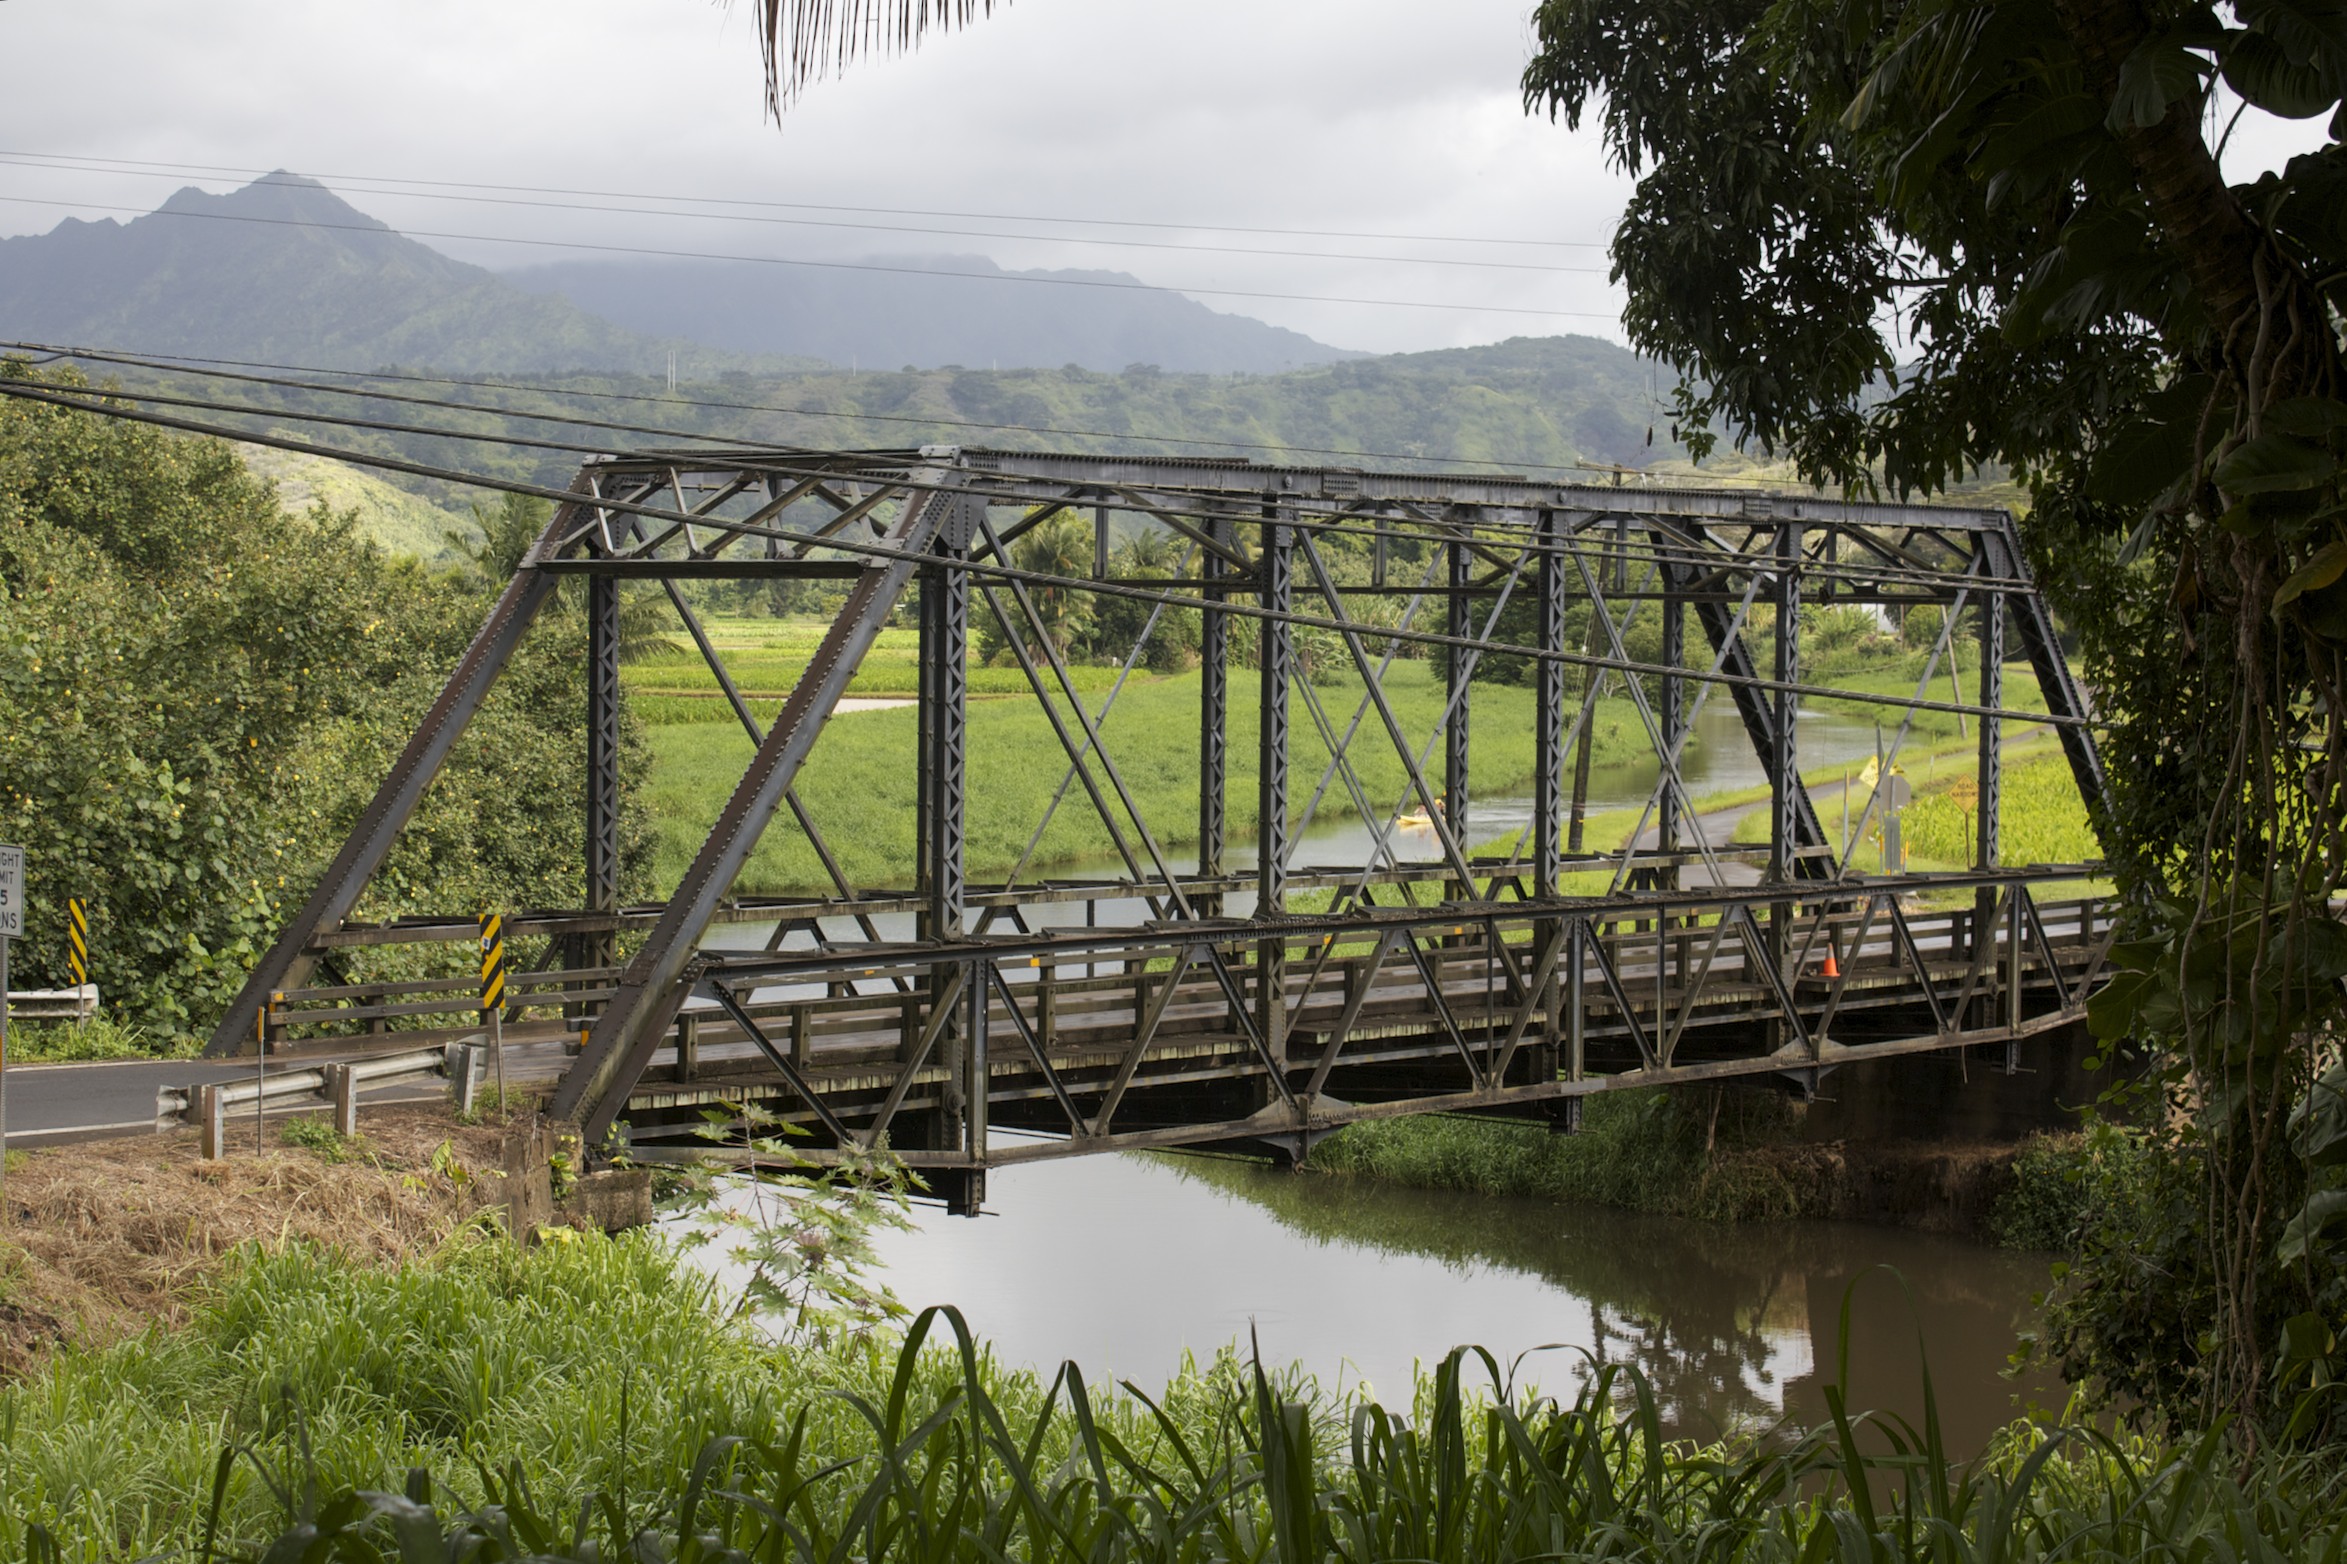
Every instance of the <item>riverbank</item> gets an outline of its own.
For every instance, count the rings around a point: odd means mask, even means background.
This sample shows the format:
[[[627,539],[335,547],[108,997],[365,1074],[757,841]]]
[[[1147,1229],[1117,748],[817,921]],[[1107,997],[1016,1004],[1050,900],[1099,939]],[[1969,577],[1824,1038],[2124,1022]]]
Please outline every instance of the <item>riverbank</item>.
[[[1307,1166],[1329,1176],[1481,1195],[1605,1207],[1722,1223],[1805,1219],[1894,1223],[1922,1231],[2004,1241],[2021,1168],[2038,1142],[1809,1141],[1800,1137],[1799,1104],[1767,1090],[1694,1088],[1598,1094],[1585,1100],[1581,1130],[1565,1136],[1540,1125],[1464,1117],[1428,1116],[1352,1124],[1314,1148]]]
[[[60,1349],[93,1350],[159,1327],[183,1327],[242,1246],[255,1243],[326,1245],[361,1266],[396,1266],[430,1255],[468,1225],[504,1226],[511,1206],[525,1229],[591,1218],[530,1118],[456,1124],[432,1108],[370,1108],[361,1137],[344,1141],[321,1119],[271,1122],[261,1150],[248,1138],[225,1159],[202,1161],[194,1132],[97,1141],[7,1154],[4,1226],[0,1226],[0,1379],[13,1376]],[[611,1176],[599,1174],[589,1190],[607,1195]],[[558,1211],[556,1184],[578,1203]]]
[[[1400,1401],[1349,1404],[1228,1355],[1144,1394],[1004,1368],[948,1314],[923,1316],[908,1335],[774,1343],[649,1235],[519,1247],[499,1237],[462,1237],[394,1267],[302,1242],[241,1250],[180,1327],[53,1359],[0,1394],[0,1551],[11,1557],[285,1556],[334,1561],[404,1557],[1324,1560],[1699,1556],[1726,1564],[1837,1555],[1854,1536],[1870,1558],[2128,1559],[2190,1553],[2215,1536],[2272,1561],[2329,1558],[2346,1527],[2331,1469],[2313,1458],[2267,1455],[2244,1462],[2215,1440],[2179,1449],[2126,1437],[2089,1443],[2018,1425],[1976,1463],[1950,1462],[1927,1418],[1921,1458],[1862,1420],[1759,1446],[1673,1445],[1657,1433],[1644,1379],[1616,1365],[1562,1400],[1511,1395],[1505,1366],[1467,1349],[1442,1361]]]

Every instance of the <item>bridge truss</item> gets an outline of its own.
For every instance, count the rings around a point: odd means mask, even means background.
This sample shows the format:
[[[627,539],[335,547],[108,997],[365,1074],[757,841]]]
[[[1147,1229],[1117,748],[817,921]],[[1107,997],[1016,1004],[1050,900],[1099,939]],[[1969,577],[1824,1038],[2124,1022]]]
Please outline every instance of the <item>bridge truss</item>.
[[[551,1103],[599,1145],[618,1128],[639,1160],[754,1157],[759,1123],[797,1122],[817,1158],[888,1146],[959,1207],[974,1208],[991,1165],[1114,1147],[1244,1142],[1293,1154],[1353,1118],[1436,1110],[1520,1111],[1570,1121],[1584,1095],[1631,1085],[1760,1075],[1804,1085],[1857,1058],[2020,1042],[2076,1020],[2109,950],[2111,909],[2079,891],[2092,866],[2005,863],[1998,810],[2007,724],[2050,727],[2090,803],[2103,789],[2086,711],[2004,512],[1719,491],[1561,485],[1523,479],[926,447],[916,452],[646,451],[586,465],[328,871],[223,1019],[210,1051],[420,1017],[453,982],[319,985],[338,949],[469,939],[471,909],[386,925],[352,921],[367,883],[528,627],[569,576],[584,583],[587,790],[584,904],[509,916],[509,938],[542,937],[546,958],[516,984],[515,1032],[584,1033]],[[620,904],[620,609],[624,582],[658,584],[754,751],[681,881],[655,905]],[[1801,707],[1825,698],[1877,711],[1894,761],[1921,711],[1958,712],[1978,727],[1971,865],[1925,873],[1866,873],[1856,845],[1886,810],[1892,769],[1840,801],[1853,828],[1830,830],[1802,777]],[[904,741],[917,849],[877,885],[853,883],[795,784],[883,627],[910,611],[919,624],[920,687]],[[968,866],[973,624],[988,625],[1047,730],[1059,791],[1007,879],[974,880]],[[776,716],[763,722],[681,588],[738,578],[840,582],[846,598]],[[1175,819],[1143,806],[1135,723],[1115,720],[1179,615],[1195,619],[1194,771]],[[1804,609],[1945,610],[1912,688],[1839,686],[1802,668]],[[1727,706],[1766,783],[1766,841],[1741,847],[1698,810],[1683,766],[1701,714]],[[1476,678],[1483,658],[1508,658],[1532,687],[1530,818],[1479,822],[1469,765],[1498,705],[1521,746],[1522,689]],[[1601,713],[1635,723],[1654,776],[1635,827],[1588,841],[1580,812]],[[1068,599],[1123,604],[1141,627],[1107,690],[1065,654]],[[797,832],[828,883],[804,894],[737,895],[737,880],[767,831]],[[1096,819],[1115,869],[1069,877],[1030,870],[1053,812]],[[1306,851],[1310,823],[1349,813],[1363,824],[1353,862]],[[1435,719],[1395,698],[1397,662],[1431,665]],[[2032,672],[2044,709],[2006,706],[2012,650]],[[1964,632],[1979,649],[1967,701],[1954,653]]]

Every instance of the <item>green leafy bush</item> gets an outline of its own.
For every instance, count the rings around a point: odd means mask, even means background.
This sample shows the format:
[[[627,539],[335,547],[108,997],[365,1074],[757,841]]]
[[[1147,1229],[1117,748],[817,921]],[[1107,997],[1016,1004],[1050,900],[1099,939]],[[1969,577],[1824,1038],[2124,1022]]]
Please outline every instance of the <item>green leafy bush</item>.
[[[66,982],[64,899],[80,896],[90,909],[92,976],[116,1016],[164,1036],[204,1029],[323,868],[443,682],[492,600],[488,586],[384,555],[325,509],[289,516],[226,444],[13,399],[0,406],[0,838],[27,847],[27,935],[14,952],[18,984],[56,987]],[[576,738],[585,626],[576,615],[547,612],[456,749],[361,907],[364,916],[576,901],[582,881],[583,747]],[[630,863],[640,862],[641,827],[630,817]],[[0,375],[32,376],[20,362],[0,364]]]
[[[1790,1114],[1782,1099],[1746,1090],[1725,1093],[1719,1120],[1711,1121],[1708,1088],[1677,1093],[1655,1090],[1599,1094],[1585,1099],[1580,1132],[1560,1135],[1540,1126],[1485,1119],[1431,1116],[1365,1121],[1348,1126],[1313,1150],[1311,1164],[1327,1172],[1362,1175],[1404,1185],[1486,1195],[1596,1204],[1717,1220],[1759,1220],[1799,1215],[1802,1194],[1779,1168],[1737,1152],[1784,1130]],[[1704,1144],[1716,1132],[1716,1148]]]
[[[1989,1217],[1989,1230],[2000,1244],[2015,1249],[2068,1252],[2074,1245],[2089,1214],[2088,1182],[2093,1170],[2089,1136],[2079,1135],[2038,1135],[2024,1143],[2013,1165],[2014,1183],[1996,1203]]]

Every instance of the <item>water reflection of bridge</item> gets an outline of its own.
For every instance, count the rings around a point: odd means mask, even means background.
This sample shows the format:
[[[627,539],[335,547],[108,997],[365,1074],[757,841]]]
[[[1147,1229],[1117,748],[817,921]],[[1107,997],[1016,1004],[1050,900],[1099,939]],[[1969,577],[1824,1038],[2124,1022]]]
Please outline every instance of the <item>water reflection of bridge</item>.
[[[470,921],[351,922],[368,880],[533,618],[566,576],[584,580],[589,616],[585,905],[509,918],[509,937],[544,941],[511,1019],[587,1032],[553,1102],[595,1139],[624,1122],[639,1159],[738,1156],[764,1114],[804,1125],[819,1156],[888,1144],[959,1205],[975,1205],[989,1165],[1115,1147],[1242,1141],[1296,1151],[1358,1117],[1444,1108],[1570,1114],[1580,1096],[1630,1084],[1760,1075],[1805,1084],[1854,1059],[1981,1045],[2006,1052],[2077,1017],[2110,941],[2108,911],[2074,895],[2083,867],[2006,864],[1998,849],[2003,717],[2053,726],[2090,801],[2101,783],[2085,713],[2004,513],[1720,492],[1573,487],[1518,479],[928,449],[913,453],[657,452],[601,460],[585,469],[318,889],[263,961],[212,1043],[233,1052],[265,1018],[286,1036],[407,1023],[446,1007],[457,980],[351,981],[354,950],[469,939]],[[623,580],[660,582],[757,751],[678,887],[658,906],[618,905],[618,621]],[[1919,710],[1969,713],[1979,731],[1975,862],[1941,874],[1865,875],[1825,829],[1799,774],[1799,705],[1827,697],[1881,710],[1894,757]],[[1066,805],[1096,817],[1124,872],[1102,879],[974,884],[966,871],[969,639],[975,611],[991,616],[1053,734]],[[887,890],[852,885],[793,784],[881,628],[910,596],[920,624],[918,852]],[[1066,597],[1124,605],[1139,626],[1127,673],[1187,614],[1200,650],[1194,784],[1178,828],[1140,807],[1113,702],[1082,694],[1063,653]],[[679,583],[733,577],[844,580],[847,600],[771,725],[741,695]],[[1469,773],[1485,656],[1518,660],[1534,692],[1532,821],[1515,842],[1469,843]],[[1808,607],[1947,610],[1909,690],[1887,694],[1804,676],[1798,627]],[[1724,847],[1698,829],[1680,765],[1693,719],[1715,698],[1731,702],[1771,784],[1765,847]],[[1608,693],[1627,703],[1660,768],[1641,820],[1604,850],[1580,840],[1570,803]],[[799,832],[831,880],[821,896],[737,898],[734,881],[768,828]],[[1234,680],[1256,710],[1254,870],[1226,873]],[[1337,870],[1297,867],[1296,821],[1330,802],[1373,822],[1366,862]],[[1387,693],[1386,671],[1404,654],[1439,664],[1440,715],[1413,725]],[[1972,701],[1934,699],[1964,629],[1979,647]],[[2044,711],[2006,708],[2007,628],[2042,692]],[[1306,721],[1329,758],[1320,776],[1291,775],[1292,731]],[[772,926],[763,949],[722,948],[711,931],[741,921]],[[997,1146],[992,1125],[1049,1130],[1050,1144]],[[1304,678],[1306,658],[1349,670],[1349,689]],[[1850,810],[1861,838],[1883,806],[1880,783]],[[1405,814],[1426,817],[1425,851],[1396,829]]]

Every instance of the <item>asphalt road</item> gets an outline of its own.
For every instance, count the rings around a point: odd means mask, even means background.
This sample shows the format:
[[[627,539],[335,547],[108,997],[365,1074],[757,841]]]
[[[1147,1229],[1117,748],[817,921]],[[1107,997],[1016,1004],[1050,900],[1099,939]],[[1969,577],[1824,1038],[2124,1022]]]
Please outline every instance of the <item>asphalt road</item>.
[[[247,1061],[97,1061],[9,1066],[4,1076],[6,1145],[27,1147],[75,1139],[152,1132],[159,1088],[250,1081],[255,1073],[254,1063]],[[564,1056],[558,1043],[515,1043],[508,1050],[509,1081],[536,1083],[558,1073]],[[388,1083],[363,1090],[361,1106],[429,1100],[446,1095],[446,1083],[435,1078]],[[269,1061],[268,1073],[310,1069],[339,1056],[330,1054]],[[269,1105],[270,1117],[319,1111],[322,1103],[312,1098],[294,1098]],[[360,1059],[381,1052],[379,1048],[347,1056]],[[250,1106],[240,1116],[251,1119]]]

